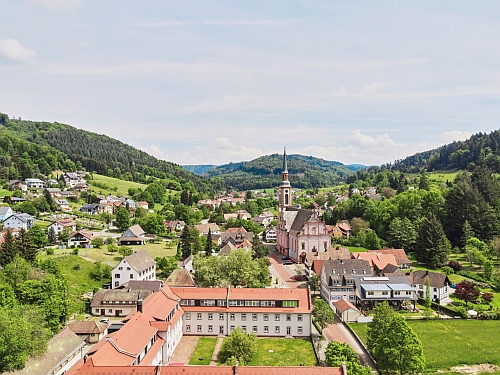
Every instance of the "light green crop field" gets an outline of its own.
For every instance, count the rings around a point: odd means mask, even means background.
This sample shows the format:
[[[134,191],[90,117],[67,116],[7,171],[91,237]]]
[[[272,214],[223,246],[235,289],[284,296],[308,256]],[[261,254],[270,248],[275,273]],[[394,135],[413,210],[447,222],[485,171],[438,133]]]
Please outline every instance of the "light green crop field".
[[[91,188],[93,190],[97,193],[101,192],[106,195],[110,194],[119,196],[128,195],[128,188],[141,188],[143,191],[148,185],[129,181],[120,180],[115,178],[104,176],[105,175],[93,174],[93,180],[87,181]],[[107,185],[110,189],[103,189],[92,184],[94,182],[101,183]],[[112,190],[116,188],[116,191]]]

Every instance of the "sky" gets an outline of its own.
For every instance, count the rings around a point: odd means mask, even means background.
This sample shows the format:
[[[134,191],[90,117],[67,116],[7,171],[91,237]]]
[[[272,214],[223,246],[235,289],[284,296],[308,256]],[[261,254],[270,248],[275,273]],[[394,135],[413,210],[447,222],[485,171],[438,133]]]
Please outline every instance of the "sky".
[[[253,159],[262,155],[281,152],[286,144],[288,154],[303,154],[341,162],[370,165],[386,163],[457,140],[462,140],[477,132],[487,132],[500,128],[500,1],[388,1],[250,0],[246,1],[88,0],[1,0],[0,5],[0,111],[13,117],[39,121],[55,121],[112,137],[166,160],[181,164],[221,164]]]

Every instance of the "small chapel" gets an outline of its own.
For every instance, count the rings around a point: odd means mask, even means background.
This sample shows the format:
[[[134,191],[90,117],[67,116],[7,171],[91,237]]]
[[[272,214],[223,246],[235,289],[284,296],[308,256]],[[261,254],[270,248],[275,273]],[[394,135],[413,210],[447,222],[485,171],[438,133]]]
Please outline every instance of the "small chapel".
[[[331,245],[332,228],[326,225],[319,217],[316,210],[295,208],[292,204],[292,187],[289,181],[289,175],[287,165],[287,156],[285,147],[283,158],[282,180],[279,187],[279,222],[277,230],[277,248],[280,254],[287,256],[297,262],[303,263],[306,257],[307,253],[321,252],[326,251]]]

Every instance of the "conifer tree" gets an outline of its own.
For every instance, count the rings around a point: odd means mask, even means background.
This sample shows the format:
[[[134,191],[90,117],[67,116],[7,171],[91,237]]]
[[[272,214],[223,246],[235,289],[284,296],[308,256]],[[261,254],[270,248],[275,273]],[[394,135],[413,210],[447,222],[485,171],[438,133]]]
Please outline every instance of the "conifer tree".
[[[204,251],[206,256],[212,255],[213,251],[212,244],[212,237],[211,230],[210,227],[207,236],[206,243]]]
[[[442,226],[440,222],[433,213],[429,212],[422,222],[419,232],[418,238],[415,245],[415,256],[418,261],[426,264],[432,267],[441,267],[446,263],[451,246],[445,234]]]
[[[0,266],[4,268],[8,263],[12,262],[18,253],[18,248],[15,242],[16,242],[11,230],[7,229],[4,235],[4,242],[0,246]]]
[[[21,228],[18,233],[17,238],[15,244],[17,248],[17,253],[28,262],[32,263],[35,261],[37,253],[38,252],[28,232],[23,228]]]

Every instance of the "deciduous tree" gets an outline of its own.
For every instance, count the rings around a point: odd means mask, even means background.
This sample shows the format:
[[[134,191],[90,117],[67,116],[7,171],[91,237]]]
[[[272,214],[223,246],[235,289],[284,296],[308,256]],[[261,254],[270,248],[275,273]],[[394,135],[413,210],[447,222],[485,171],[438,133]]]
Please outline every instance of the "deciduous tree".
[[[347,373],[354,375],[369,375],[372,373],[370,368],[360,364],[360,359],[358,354],[346,343],[342,343],[335,341],[331,341],[326,348],[325,353],[325,362],[328,366],[337,367],[341,367],[345,362],[347,369]]]
[[[333,324],[334,322],[335,315],[333,311],[326,302],[322,299],[315,299],[312,314],[316,322],[322,329],[326,328],[329,324]]]
[[[454,295],[458,298],[464,300],[467,307],[469,301],[474,303],[478,300],[480,293],[479,289],[475,285],[472,281],[465,280],[455,285],[456,286]]]
[[[253,356],[257,353],[257,347],[256,336],[252,333],[245,333],[240,327],[236,327],[223,342],[218,357],[218,362],[222,364],[226,364],[228,360],[232,357],[236,358],[239,364],[242,365],[249,362]]]

